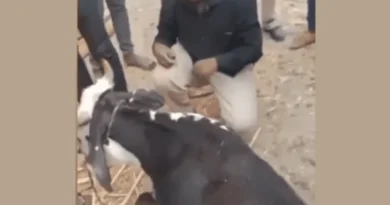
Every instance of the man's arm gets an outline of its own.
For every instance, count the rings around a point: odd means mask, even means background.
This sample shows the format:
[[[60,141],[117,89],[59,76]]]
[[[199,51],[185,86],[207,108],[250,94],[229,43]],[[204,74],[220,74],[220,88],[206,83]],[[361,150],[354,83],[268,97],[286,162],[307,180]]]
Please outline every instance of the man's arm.
[[[242,0],[237,2],[236,8],[235,19],[235,27],[233,39],[234,41],[239,43],[236,48],[226,53],[217,56],[218,70],[230,76],[234,76],[240,71],[247,65],[251,63],[254,63],[261,58],[263,54],[262,49],[262,35],[259,20],[258,22],[257,5],[256,0]]]
[[[161,0],[162,6],[160,10],[159,21],[157,28],[158,29],[158,33],[156,37],[155,38],[155,42],[161,43],[169,47],[176,43],[178,33],[178,29],[175,14],[175,5],[176,0]]]

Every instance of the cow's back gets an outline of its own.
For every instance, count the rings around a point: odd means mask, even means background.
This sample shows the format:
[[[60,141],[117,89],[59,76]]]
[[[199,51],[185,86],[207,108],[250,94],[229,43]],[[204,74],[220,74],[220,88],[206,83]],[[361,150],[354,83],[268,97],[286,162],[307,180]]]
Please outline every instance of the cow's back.
[[[305,204],[286,181],[265,161],[258,157],[253,152],[249,152],[235,155],[231,155],[221,168],[221,173],[220,182],[217,189],[216,187],[213,192],[208,192],[206,195],[208,199],[204,205],[218,205],[222,204],[227,205],[267,205],[271,204],[276,205],[303,205]]]

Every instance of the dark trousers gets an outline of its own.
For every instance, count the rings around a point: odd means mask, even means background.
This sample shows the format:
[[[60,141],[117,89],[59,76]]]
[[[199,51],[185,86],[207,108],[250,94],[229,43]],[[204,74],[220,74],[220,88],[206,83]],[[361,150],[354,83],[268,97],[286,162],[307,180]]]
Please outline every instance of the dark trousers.
[[[129,19],[126,6],[126,0],[99,0],[99,12],[102,18],[104,18],[104,1],[106,2],[108,10],[110,11],[110,14],[114,29],[120,48],[123,53],[124,54],[133,52],[134,50],[133,48],[134,46],[131,39],[131,32],[130,28]]]
[[[85,64],[84,60],[82,58],[78,52],[77,59],[77,101],[80,102],[81,95],[84,88],[92,84],[93,82]]]
[[[308,12],[307,16],[308,26],[308,30],[315,33],[315,12],[316,8],[315,4],[315,0],[308,0]]]
[[[104,21],[101,17],[99,13],[99,0],[78,0],[78,29],[80,33],[85,40],[91,55],[96,59],[97,63],[102,59],[106,59],[112,68],[113,72],[114,85],[114,90],[119,91],[127,91],[127,84],[124,73],[123,68],[121,64],[120,59],[115,49],[110,40],[105,28]],[[78,86],[84,85],[83,83]]]

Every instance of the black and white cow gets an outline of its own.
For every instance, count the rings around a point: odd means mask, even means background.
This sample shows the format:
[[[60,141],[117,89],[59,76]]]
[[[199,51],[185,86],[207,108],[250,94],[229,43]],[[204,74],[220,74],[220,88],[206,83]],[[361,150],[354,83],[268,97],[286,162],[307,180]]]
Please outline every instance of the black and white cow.
[[[84,122],[89,120],[89,135],[86,140],[88,146],[84,146],[84,151],[87,155],[87,160],[100,184],[108,191],[112,191],[109,166],[116,163],[123,164],[135,164],[140,165],[153,182],[155,194],[155,204],[162,205],[294,205],[301,205],[305,204],[284,179],[265,161],[258,157],[244,141],[233,131],[216,120],[210,119],[196,113],[175,113],[158,111],[164,104],[164,99],[154,91],[149,91],[141,89],[131,93],[111,91],[112,85],[103,78],[84,91],[78,111],[78,117]]]

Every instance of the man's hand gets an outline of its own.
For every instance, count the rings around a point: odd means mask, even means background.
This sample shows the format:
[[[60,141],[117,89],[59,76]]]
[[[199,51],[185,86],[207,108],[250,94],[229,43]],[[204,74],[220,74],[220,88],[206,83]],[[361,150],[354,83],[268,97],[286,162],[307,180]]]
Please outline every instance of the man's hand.
[[[173,51],[167,46],[163,44],[156,42],[154,42],[152,48],[153,53],[156,58],[158,63],[164,67],[166,68],[170,68],[175,62],[175,55]]]
[[[200,60],[196,62],[195,62],[193,70],[193,77],[191,81],[191,85],[195,87],[200,87],[204,86],[208,84],[212,75],[217,72],[218,68],[217,60],[214,58],[208,58],[206,59]]]

